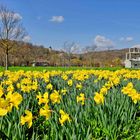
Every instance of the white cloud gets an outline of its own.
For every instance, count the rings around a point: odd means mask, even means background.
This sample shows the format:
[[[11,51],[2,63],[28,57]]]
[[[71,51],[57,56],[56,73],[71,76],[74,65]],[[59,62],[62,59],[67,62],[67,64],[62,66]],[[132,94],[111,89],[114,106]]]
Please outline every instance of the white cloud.
[[[53,17],[49,20],[52,22],[62,23],[64,21],[64,17],[62,16],[51,16]]]
[[[103,36],[99,35],[97,35],[94,40],[94,44],[96,45],[98,49],[106,49],[113,48],[115,46],[112,40],[109,39]]]
[[[126,37],[122,37],[121,36],[120,41],[125,42],[130,42],[134,40],[134,38],[130,36]]]
[[[28,35],[26,36],[22,39],[24,42],[29,42],[31,39],[32,38]]]
[[[18,13],[14,13],[14,18],[17,19],[22,19],[22,16]]]
[[[128,42],[133,41],[133,37],[127,37],[126,40]]]

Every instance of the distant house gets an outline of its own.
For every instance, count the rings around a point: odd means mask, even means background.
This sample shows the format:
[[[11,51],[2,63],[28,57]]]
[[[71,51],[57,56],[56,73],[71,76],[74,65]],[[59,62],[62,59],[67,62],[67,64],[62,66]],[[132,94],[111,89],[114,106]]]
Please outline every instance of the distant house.
[[[32,62],[32,66],[48,66],[49,65],[48,61],[42,58],[39,58],[37,59]]]
[[[140,45],[136,45],[134,46],[130,48],[129,47],[129,52],[126,53],[125,67],[128,68],[140,68]]]

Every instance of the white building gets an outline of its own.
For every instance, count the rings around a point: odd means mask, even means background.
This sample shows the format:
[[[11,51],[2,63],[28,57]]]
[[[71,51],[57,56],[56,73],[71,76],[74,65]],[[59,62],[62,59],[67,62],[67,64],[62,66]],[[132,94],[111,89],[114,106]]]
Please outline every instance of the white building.
[[[130,48],[129,47],[129,52],[127,53],[126,54],[125,67],[128,68],[140,68],[140,45],[136,45],[134,46]]]

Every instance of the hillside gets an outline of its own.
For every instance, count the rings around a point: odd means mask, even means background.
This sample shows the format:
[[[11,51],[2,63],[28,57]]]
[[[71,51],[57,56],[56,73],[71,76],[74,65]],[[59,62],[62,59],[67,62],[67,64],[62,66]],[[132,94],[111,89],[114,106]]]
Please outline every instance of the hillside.
[[[14,48],[9,52],[9,64],[15,66],[28,66],[35,65],[54,66],[66,66],[70,65],[75,66],[94,66],[98,67],[113,66],[122,66],[125,59],[125,54],[128,50],[129,49],[114,50],[104,51],[92,52],[81,54],[68,54],[64,52],[60,51],[56,51],[51,48],[52,47],[47,48],[43,46],[40,46],[34,45],[30,43],[18,42],[18,44],[12,47]],[[1,47],[0,50],[0,65],[4,66],[5,58],[4,53]]]
[[[117,50],[101,51],[91,53],[83,54],[83,57],[88,60],[86,61],[91,64],[88,65],[92,64],[90,65],[92,65],[104,67],[105,66],[122,66],[124,65],[125,55],[127,51],[128,53],[128,49],[120,49],[122,50]]]

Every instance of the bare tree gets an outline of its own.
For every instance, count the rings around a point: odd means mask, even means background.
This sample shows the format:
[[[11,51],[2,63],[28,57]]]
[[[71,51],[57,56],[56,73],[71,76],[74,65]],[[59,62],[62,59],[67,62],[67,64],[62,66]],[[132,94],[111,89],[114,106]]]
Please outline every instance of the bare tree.
[[[77,44],[78,43],[72,42],[70,42],[66,41],[65,43],[64,41],[63,50],[65,52],[66,52],[68,60],[69,66],[71,66],[71,60],[73,53],[77,53],[76,52],[79,48]]]
[[[19,14],[14,12],[10,10],[6,7],[1,5],[0,8],[0,47],[2,47],[4,51],[5,55],[5,67],[7,71],[8,67],[8,58],[9,52],[16,43],[16,41],[18,41],[22,40],[25,36],[26,34],[24,29],[21,24],[21,19],[22,19],[20,15]]]
[[[95,52],[95,50],[97,49],[97,46],[96,45],[86,46],[83,50],[84,53],[86,54],[86,57],[87,57],[90,66],[92,66],[92,63],[94,64],[94,61],[92,57],[93,56],[93,52]],[[93,61],[93,62],[92,62]]]
[[[94,52],[97,48],[97,46],[95,45],[90,45],[92,46],[87,46],[84,48],[84,52],[88,53],[89,52]]]

